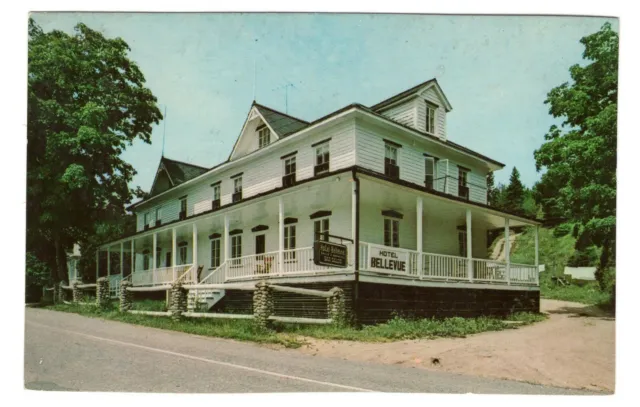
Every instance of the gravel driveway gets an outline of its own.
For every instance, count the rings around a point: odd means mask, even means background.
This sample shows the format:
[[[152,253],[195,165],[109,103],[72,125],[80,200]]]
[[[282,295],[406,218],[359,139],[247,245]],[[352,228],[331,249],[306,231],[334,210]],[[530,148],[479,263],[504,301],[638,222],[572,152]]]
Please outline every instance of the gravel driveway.
[[[426,369],[521,381],[553,386],[613,392],[615,384],[615,318],[595,307],[577,303],[542,299],[541,310],[549,315],[549,320],[514,330],[478,334],[461,339],[447,338],[431,340],[416,340],[387,343],[360,343],[345,341],[329,341],[308,339],[309,344],[301,350],[308,354],[352,360],[420,367]]]

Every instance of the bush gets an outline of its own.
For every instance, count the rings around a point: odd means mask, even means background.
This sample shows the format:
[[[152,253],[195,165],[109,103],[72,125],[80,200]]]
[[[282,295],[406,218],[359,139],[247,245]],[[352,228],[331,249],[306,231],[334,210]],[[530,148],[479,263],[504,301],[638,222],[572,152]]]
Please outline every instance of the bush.
[[[566,224],[561,224],[556,227],[553,231],[553,236],[556,237],[560,237],[565,236],[569,234],[573,231],[573,225],[568,223],[564,223]]]
[[[575,250],[572,256],[568,259],[567,266],[572,267],[583,267],[594,266],[598,264],[599,260],[599,254],[597,248],[594,246],[590,246],[583,250]]]

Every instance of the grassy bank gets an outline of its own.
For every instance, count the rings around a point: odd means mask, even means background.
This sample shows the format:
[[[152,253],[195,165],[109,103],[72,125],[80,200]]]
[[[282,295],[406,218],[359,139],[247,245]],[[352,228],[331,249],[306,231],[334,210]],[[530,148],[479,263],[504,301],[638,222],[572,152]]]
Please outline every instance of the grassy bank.
[[[180,321],[174,321],[167,317],[158,317],[120,313],[115,304],[106,310],[101,310],[94,306],[64,305],[53,305],[45,307],[52,310],[75,313],[89,317],[100,318],[133,324],[205,336],[224,338],[268,344],[276,344],[295,349],[305,344],[305,337],[323,339],[346,340],[369,342],[384,342],[413,339],[445,337],[463,337],[471,334],[517,328],[512,324],[506,323],[499,319],[486,317],[474,318],[421,319],[413,320],[396,318],[386,323],[365,327],[358,329],[347,327],[284,324],[274,324],[274,330],[262,330],[255,326],[251,320],[226,320],[193,318]],[[539,314],[522,313],[512,315],[508,320],[521,322],[520,326],[544,320],[545,316]],[[160,305],[147,303],[144,305],[157,311]],[[136,308],[141,309],[139,304]]]

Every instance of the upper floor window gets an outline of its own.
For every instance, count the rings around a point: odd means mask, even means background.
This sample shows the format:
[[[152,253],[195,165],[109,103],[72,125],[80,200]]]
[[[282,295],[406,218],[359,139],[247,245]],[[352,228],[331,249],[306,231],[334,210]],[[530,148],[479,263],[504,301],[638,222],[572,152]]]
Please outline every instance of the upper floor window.
[[[459,167],[458,170],[458,196],[466,199],[469,199],[469,190],[467,182],[468,174],[468,170]]]
[[[435,134],[435,123],[436,109],[434,106],[427,104],[426,109],[426,132],[431,134]]]
[[[384,245],[392,247],[399,247],[399,220],[391,218],[384,218]]]
[[[318,240],[329,241],[329,217],[321,219],[314,220],[314,240]]]
[[[161,225],[162,219],[162,209],[161,207],[157,207],[155,211],[155,218],[156,226],[157,226]]]
[[[212,185],[213,189],[212,209],[216,209],[216,208],[220,207],[220,198],[221,194],[220,183],[217,183]]]
[[[330,152],[329,147],[329,143],[327,142],[323,144],[316,147],[316,164],[314,170],[314,175],[318,175],[329,171]]]
[[[284,159],[284,176],[282,181],[283,183],[283,187],[290,186],[294,184],[296,180],[296,156],[294,155]]]
[[[425,157],[425,187],[428,189],[434,189],[435,169],[435,157]]]
[[[232,202],[236,202],[242,199],[242,177],[243,176],[239,175],[233,178],[234,191],[232,197]]]
[[[399,178],[399,168],[397,164],[398,149],[397,146],[389,142],[385,142],[385,175],[389,177],[395,178]]]
[[[270,130],[268,127],[264,126],[260,128],[259,127],[258,134],[259,144],[259,148],[262,148],[266,146],[270,143]]]
[[[143,227],[147,228],[149,226],[149,222],[150,214],[149,212],[145,212],[143,215]]]
[[[187,214],[187,196],[186,196],[179,198],[180,202],[180,208],[179,219],[185,219]]]

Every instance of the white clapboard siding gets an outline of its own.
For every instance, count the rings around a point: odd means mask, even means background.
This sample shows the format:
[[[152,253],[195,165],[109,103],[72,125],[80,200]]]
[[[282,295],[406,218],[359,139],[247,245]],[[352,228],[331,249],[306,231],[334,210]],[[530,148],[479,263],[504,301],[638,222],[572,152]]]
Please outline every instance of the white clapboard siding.
[[[412,99],[403,103],[382,111],[381,114],[397,122],[410,127],[415,128],[416,126],[416,108],[415,99]]]
[[[434,135],[444,140],[447,138],[446,131],[446,111],[444,105],[433,88],[429,88],[422,93],[422,98],[417,99],[416,103],[417,117],[417,129],[426,133],[426,102],[423,101],[426,100],[440,107],[436,111],[436,133]]]
[[[213,188],[211,184],[221,181],[221,205],[231,204],[234,185],[231,176],[242,172],[243,198],[254,196],[281,187],[284,173],[284,165],[281,156],[296,151],[296,177],[298,181],[314,177],[315,153],[315,147],[310,146],[316,142],[329,138],[330,158],[330,172],[355,165],[355,151],[354,147],[355,131],[355,122],[351,120],[327,128],[321,131],[307,136],[296,142],[271,151],[270,154],[248,161],[242,165],[208,175],[202,180],[178,192],[169,193],[159,202],[148,208],[137,210],[137,231],[144,230],[143,214],[148,211],[151,217],[155,216],[155,210],[158,206],[162,206],[162,224],[178,219],[180,206],[179,197],[187,195],[187,216],[191,216],[211,209],[211,202],[213,198]],[[155,218],[153,218],[150,225],[155,225]]]

